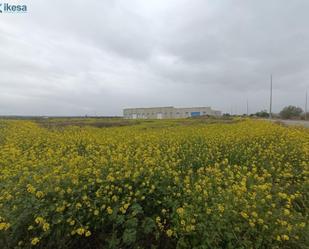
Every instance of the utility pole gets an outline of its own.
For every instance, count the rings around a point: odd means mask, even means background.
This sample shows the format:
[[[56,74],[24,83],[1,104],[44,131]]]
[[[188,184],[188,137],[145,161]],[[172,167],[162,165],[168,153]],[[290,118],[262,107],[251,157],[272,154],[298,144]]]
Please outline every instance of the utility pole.
[[[305,120],[307,120],[307,101],[308,103],[307,98],[308,100],[307,92],[307,88],[306,90],[306,94],[305,107]]]
[[[272,73],[270,76],[270,102],[269,115],[269,119],[272,119]]]
[[[246,104],[247,116],[249,116],[249,109],[248,104],[248,100],[247,98]]]

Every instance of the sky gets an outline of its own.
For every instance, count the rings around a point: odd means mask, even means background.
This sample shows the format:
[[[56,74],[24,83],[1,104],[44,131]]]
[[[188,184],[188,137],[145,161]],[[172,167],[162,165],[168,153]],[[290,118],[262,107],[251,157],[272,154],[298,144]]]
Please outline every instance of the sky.
[[[22,14],[0,13],[0,115],[122,115],[122,109],[132,107],[173,106],[177,107],[210,106],[214,109],[235,114],[246,113],[246,103],[248,99],[250,113],[269,108],[270,75],[273,74],[273,110],[278,113],[285,105],[295,105],[304,108],[306,91],[309,87],[309,0],[303,0],[152,0],[32,0],[4,1],[0,2],[26,4],[29,12]]]

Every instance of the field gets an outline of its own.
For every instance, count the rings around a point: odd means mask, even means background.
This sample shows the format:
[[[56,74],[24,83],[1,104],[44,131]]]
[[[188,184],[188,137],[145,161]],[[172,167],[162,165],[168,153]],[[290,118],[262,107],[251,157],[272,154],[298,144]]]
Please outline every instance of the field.
[[[67,120],[55,119],[51,120],[0,120],[0,249],[25,248],[99,249],[104,248],[197,248],[201,249],[238,248],[309,248],[309,129],[297,127],[286,127],[265,121],[249,120],[205,120],[201,119],[157,121],[136,121],[88,119]]]

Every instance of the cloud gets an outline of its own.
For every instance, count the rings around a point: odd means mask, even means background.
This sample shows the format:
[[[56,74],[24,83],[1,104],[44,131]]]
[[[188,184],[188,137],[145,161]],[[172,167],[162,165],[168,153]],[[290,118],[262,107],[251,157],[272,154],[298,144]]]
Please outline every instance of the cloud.
[[[0,14],[0,114],[50,115],[84,115],[85,113],[103,115],[121,115],[123,107],[166,105],[184,106],[191,105],[212,106],[225,112],[229,112],[233,109],[240,113],[245,112],[247,98],[252,112],[268,107],[269,76],[272,72],[274,79],[274,107],[277,112],[285,105],[291,104],[304,106],[304,92],[308,85],[309,33],[307,26],[309,18],[306,12],[309,6],[309,2],[305,0],[285,1],[274,0],[268,1],[237,1],[173,0],[168,1],[158,0],[106,1],[90,0],[86,3],[80,0],[72,1],[24,1],[28,6],[28,13],[20,15]]]

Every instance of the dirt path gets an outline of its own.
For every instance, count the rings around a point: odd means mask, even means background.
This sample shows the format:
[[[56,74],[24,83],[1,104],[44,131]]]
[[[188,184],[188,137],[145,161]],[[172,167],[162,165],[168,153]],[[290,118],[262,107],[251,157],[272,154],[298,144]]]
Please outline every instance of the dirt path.
[[[270,121],[275,122],[280,122],[286,125],[292,126],[296,125],[297,126],[303,126],[307,128],[309,128],[309,121],[299,120],[282,120],[274,119]]]

